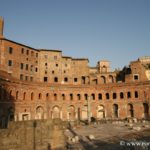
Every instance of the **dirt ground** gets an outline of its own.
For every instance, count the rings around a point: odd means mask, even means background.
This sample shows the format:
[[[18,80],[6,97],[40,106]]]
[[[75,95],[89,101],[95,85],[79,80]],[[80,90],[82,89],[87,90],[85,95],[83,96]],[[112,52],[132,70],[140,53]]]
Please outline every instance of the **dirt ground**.
[[[145,122],[147,123],[111,123],[101,124],[81,125],[78,126],[70,129],[71,130],[66,130],[65,134],[67,135],[68,139],[68,150],[125,150],[150,150],[150,122]]]

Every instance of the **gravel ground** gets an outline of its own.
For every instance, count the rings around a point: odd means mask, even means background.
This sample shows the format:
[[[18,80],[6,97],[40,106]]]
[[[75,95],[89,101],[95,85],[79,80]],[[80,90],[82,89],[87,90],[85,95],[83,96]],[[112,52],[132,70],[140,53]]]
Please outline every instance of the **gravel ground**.
[[[125,150],[150,150],[150,123],[149,122],[145,123],[137,123],[131,124],[133,123],[127,124],[124,123],[120,124],[113,124],[109,123],[105,124],[96,124],[98,125],[91,124],[93,125],[78,126],[69,130],[68,131],[67,129],[65,133],[68,138],[68,150]]]

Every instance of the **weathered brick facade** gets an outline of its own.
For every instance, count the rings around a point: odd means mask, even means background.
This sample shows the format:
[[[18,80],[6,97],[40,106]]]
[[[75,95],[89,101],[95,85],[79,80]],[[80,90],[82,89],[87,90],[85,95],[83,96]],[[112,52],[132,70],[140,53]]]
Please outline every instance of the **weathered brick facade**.
[[[87,58],[75,58],[63,56],[61,50],[56,50],[36,49],[4,38],[3,33],[3,19],[0,17],[0,116],[2,125],[4,125],[6,120],[14,119],[19,121],[24,120],[56,118],[60,118],[63,120],[70,120],[87,119],[88,116],[87,105],[89,99],[91,116],[100,119],[115,119],[136,118],[140,119],[145,118],[149,118],[150,92],[150,57],[144,57],[130,63],[129,67],[124,67],[122,70],[110,71],[110,62],[105,60],[98,62],[96,67],[89,67]]]

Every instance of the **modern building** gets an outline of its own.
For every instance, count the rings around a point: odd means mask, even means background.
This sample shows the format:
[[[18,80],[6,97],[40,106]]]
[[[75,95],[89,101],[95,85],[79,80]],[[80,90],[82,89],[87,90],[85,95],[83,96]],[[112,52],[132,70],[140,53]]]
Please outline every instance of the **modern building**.
[[[87,119],[89,115],[99,120],[104,119],[117,119],[136,118],[138,119],[149,118],[150,108],[149,110],[150,102],[150,56],[142,57],[134,61],[130,62],[129,66],[127,66],[120,70],[111,71],[110,66],[110,62],[106,60],[99,61],[95,67],[90,67],[88,58],[74,58],[66,56],[63,56],[62,51],[58,50],[44,49],[37,49],[8,39],[4,37],[3,32],[4,23],[3,18],[0,18],[0,120],[2,124],[5,124],[6,120],[15,120],[17,121],[39,119],[56,118],[60,118],[63,120],[83,120]]]

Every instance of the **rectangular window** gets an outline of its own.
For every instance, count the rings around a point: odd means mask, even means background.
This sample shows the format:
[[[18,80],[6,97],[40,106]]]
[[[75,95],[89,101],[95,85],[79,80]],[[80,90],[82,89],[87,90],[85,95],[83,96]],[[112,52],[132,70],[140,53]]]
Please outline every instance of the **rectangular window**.
[[[38,68],[36,66],[35,71],[36,72],[38,72]]]
[[[23,80],[23,76],[24,75],[20,74],[20,80]]]
[[[47,82],[48,81],[48,77],[44,77],[44,82]]]
[[[27,81],[28,80],[28,76],[25,76],[25,80]]]
[[[28,64],[26,64],[26,70],[28,70]]]
[[[22,62],[20,65],[20,69],[24,70],[23,69],[23,65],[24,66]]]
[[[12,60],[8,60],[8,66],[12,66]]]
[[[36,57],[38,57],[38,53],[36,53]]]
[[[24,54],[24,48],[22,48],[21,51],[22,54]]]
[[[13,49],[14,48],[10,47],[8,49],[9,54],[12,54],[13,53]]]
[[[74,78],[74,82],[78,82],[78,79],[76,78]]]
[[[29,50],[28,51],[27,49],[26,54],[29,55]]]
[[[134,80],[139,80],[139,75],[134,75]]]
[[[34,52],[32,50],[31,52],[31,56],[34,56]]]

